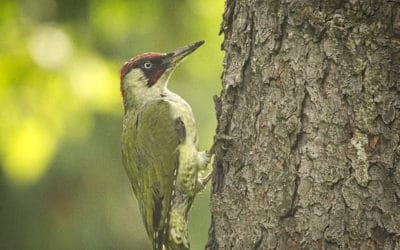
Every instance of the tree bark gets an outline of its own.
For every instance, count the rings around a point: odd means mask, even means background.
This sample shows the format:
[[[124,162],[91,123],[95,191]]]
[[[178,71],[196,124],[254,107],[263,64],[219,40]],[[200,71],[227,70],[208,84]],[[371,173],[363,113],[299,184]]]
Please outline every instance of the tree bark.
[[[315,0],[293,1],[227,0],[221,29],[225,36],[222,48],[225,52],[222,93],[215,101],[218,121],[211,201],[212,222],[206,249],[400,249],[400,1],[348,0],[325,1]]]

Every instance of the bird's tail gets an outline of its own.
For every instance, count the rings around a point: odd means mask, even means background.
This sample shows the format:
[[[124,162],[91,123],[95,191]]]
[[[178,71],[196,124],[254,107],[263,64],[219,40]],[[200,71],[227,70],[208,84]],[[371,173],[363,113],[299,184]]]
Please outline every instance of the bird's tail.
[[[190,245],[188,236],[187,217],[187,212],[178,208],[181,206],[176,206],[171,209],[171,214],[169,223],[169,227],[166,241],[165,242],[165,250],[190,250]]]

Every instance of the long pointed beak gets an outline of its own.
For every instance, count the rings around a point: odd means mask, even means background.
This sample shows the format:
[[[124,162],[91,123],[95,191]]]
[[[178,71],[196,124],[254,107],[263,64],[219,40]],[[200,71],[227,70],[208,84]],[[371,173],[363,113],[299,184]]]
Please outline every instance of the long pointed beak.
[[[190,54],[203,44],[204,44],[204,41],[202,40],[186,46],[179,48],[176,50],[172,52],[167,54],[164,59],[164,63],[167,64],[169,64],[168,68],[176,66],[177,64],[181,62]]]

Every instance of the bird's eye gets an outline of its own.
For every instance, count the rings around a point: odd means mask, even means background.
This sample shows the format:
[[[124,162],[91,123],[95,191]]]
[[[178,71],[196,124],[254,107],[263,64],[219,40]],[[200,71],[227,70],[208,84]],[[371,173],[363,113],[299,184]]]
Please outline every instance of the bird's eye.
[[[145,62],[144,64],[144,68],[149,69],[152,67],[152,63],[150,62]]]

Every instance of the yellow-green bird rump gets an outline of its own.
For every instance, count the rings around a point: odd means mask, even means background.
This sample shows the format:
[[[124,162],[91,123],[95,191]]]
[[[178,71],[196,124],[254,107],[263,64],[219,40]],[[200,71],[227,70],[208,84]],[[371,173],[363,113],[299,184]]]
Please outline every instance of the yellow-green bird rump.
[[[123,163],[129,178],[140,209],[145,227],[153,245],[153,249],[190,249],[187,226],[187,215],[196,194],[202,189],[209,178],[209,171],[207,167],[211,157],[207,152],[198,152],[196,126],[191,108],[181,97],[169,91],[166,86],[169,77],[176,64],[201,44],[197,43],[182,48],[172,53],[166,54],[149,53],[142,55],[127,62],[121,71],[121,90],[123,94],[125,113],[123,122],[122,149]],[[201,175],[201,171],[205,172],[205,176]]]

